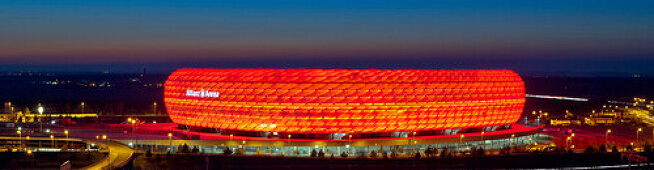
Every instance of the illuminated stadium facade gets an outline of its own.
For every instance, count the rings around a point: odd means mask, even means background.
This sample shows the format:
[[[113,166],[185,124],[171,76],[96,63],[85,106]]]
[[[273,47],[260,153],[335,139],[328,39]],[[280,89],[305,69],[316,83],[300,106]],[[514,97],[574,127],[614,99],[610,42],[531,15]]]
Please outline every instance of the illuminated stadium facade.
[[[520,118],[525,102],[525,91],[524,84],[518,74],[508,70],[402,70],[356,69],[180,69],[170,75],[165,84],[165,104],[171,119],[181,126],[198,131],[226,134],[272,138],[284,138],[288,135],[298,138],[341,140],[346,136],[357,138],[372,138],[405,137],[410,134],[424,136],[454,135],[465,132],[498,131],[508,129]]]

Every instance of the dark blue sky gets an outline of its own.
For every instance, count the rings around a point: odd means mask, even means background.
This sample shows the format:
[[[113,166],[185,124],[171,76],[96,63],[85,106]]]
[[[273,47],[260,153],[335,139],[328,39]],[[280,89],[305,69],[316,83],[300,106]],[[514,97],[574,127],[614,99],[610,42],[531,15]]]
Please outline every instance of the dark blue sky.
[[[650,67],[654,62],[654,1],[559,0],[545,1],[506,0],[488,1],[422,1],[337,0],[323,1],[291,0],[269,1],[265,0],[203,1],[128,1],[118,0],[96,1],[60,1],[0,0],[0,71],[31,70],[35,71],[96,72],[107,70],[114,72],[134,72],[144,65],[150,67],[152,71],[165,73],[180,67],[250,67],[393,68],[506,68],[524,72],[654,73]]]

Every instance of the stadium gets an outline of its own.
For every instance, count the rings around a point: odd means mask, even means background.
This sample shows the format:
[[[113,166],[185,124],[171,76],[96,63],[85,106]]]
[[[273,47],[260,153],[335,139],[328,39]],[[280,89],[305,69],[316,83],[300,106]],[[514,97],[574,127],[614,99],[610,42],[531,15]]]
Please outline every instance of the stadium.
[[[520,119],[525,102],[525,86],[519,75],[509,70],[409,70],[395,69],[391,70],[377,69],[180,69],[171,74],[165,84],[164,101],[170,117],[179,128],[206,134],[229,136],[229,140],[205,141],[218,146],[233,147],[246,153],[250,150],[257,154],[262,149],[272,155],[301,155],[317,149],[338,154],[344,152],[366,153],[372,150],[393,150],[413,148],[411,152],[433,148],[448,148],[452,150],[465,150],[471,147],[500,148],[509,146],[526,145],[537,141],[532,139],[538,131],[538,127],[528,127],[515,123]]]

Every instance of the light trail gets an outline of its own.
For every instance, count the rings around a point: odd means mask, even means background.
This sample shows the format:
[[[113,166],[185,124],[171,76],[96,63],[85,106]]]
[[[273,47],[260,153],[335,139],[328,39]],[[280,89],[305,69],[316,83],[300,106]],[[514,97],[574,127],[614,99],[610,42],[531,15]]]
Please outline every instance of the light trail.
[[[526,94],[526,97],[535,98],[549,99],[562,100],[575,101],[586,102],[590,100],[586,98],[582,98],[568,97],[562,96],[544,95]]]

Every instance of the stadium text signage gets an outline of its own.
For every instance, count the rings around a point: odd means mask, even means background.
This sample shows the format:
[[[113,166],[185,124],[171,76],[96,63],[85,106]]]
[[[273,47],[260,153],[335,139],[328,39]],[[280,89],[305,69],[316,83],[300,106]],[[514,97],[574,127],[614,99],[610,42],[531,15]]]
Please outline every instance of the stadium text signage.
[[[219,92],[213,92],[206,90],[203,89],[199,91],[196,91],[188,89],[187,91],[186,89],[186,96],[195,97],[205,98],[206,97],[217,98],[221,95],[220,94]]]

